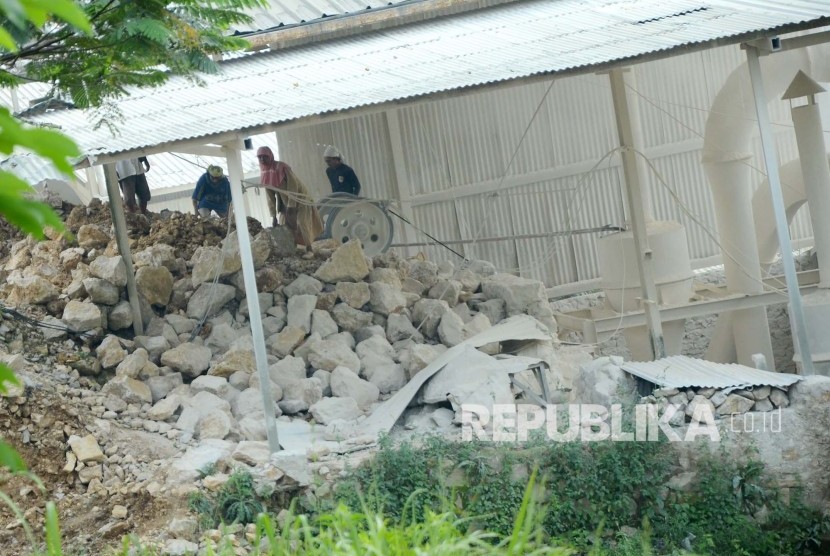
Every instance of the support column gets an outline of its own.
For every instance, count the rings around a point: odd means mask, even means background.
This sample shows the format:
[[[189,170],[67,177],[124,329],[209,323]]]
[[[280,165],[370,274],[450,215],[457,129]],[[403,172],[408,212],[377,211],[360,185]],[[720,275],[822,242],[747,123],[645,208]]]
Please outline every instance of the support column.
[[[652,253],[648,242],[646,213],[642,183],[642,177],[638,163],[639,156],[635,151],[636,145],[631,118],[631,101],[627,95],[624,69],[614,69],[609,74],[616,121],[620,144],[623,149],[622,158],[630,220],[635,248],[637,255],[637,265],[642,293],[642,303],[648,325],[653,355],[656,360],[665,357],[665,349],[657,289],[653,278],[652,263]]]
[[[110,209],[118,247],[126,268],[128,297],[133,317],[133,327],[135,335],[143,335],[143,321],[135,279],[134,270],[128,239],[126,223],[116,171],[114,164],[105,164],[104,170]]]
[[[269,448],[272,454],[280,451],[275,412],[275,404],[271,391],[271,383],[263,329],[249,232],[247,225],[247,214],[242,186],[244,176],[241,156],[242,142],[233,142],[223,145],[228,167],[228,175],[231,186],[232,201],[243,274],[246,298],[248,306],[255,358],[259,379]]]
[[[811,97],[810,104],[792,108],[792,113],[801,166],[810,214],[819,266],[820,276],[819,288],[830,288],[830,282],[830,211],[830,167],[827,160],[827,154],[819,106]]]
[[[813,367],[809,344],[807,337],[801,296],[794,263],[786,213],[780,179],[775,141],[768,115],[768,105],[761,72],[758,48],[747,45],[747,61],[754,98],[766,170],[769,182],[780,248],[790,303],[792,334],[798,345],[802,360],[802,372],[807,375],[813,375]]]
[[[411,202],[409,177],[405,167],[405,158],[403,148],[399,117],[397,108],[385,111],[387,127],[390,139],[393,166],[395,170],[397,198],[401,207],[401,214],[410,221],[414,222],[414,214]],[[405,223],[398,220],[399,228],[401,235],[401,243],[412,243],[414,239],[412,229]],[[408,257],[413,255],[412,248],[406,246],[404,254]]]

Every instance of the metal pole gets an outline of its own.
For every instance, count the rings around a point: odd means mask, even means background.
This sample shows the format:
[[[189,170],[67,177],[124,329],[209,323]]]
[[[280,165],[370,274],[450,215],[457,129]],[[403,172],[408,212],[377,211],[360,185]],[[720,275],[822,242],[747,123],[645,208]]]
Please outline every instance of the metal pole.
[[[275,404],[271,392],[271,383],[263,329],[249,232],[247,225],[247,214],[242,186],[244,175],[239,144],[235,142],[223,145],[226,155],[233,205],[232,209],[234,215],[242,267],[246,298],[249,310],[249,316],[254,348],[254,352],[260,384],[269,448],[272,454],[280,451],[275,412]]]
[[[637,264],[643,297],[642,302],[650,335],[652,350],[655,359],[660,359],[666,356],[658,299],[658,295],[652,272],[652,252],[649,248],[643,198],[641,191],[642,183],[637,161],[638,155],[635,151],[635,139],[633,134],[624,74],[622,69],[613,69],[609,74],[616,121],[620,144],[623,148],[622,159],[633,238],[637,257]]]
[[[136,284],[127,231],[126,223],[116,171],[114,163],[104,164],[105,178],[111,214],[119,251],[126,268],[128,297],[133,316],[133,327],[135,335],[143,335],[143,321]]]
[[[768,113],[768,105],[761,72],[758,48],[746,45],[747,63],[756,107],[756,111],[767,175],[771,192],[771,196],[780,248],[794,326],[793,335],[797,341],[802,359],[802,372],[808,376],[814,373],[809,343],[806,336],[806,329],[801,297],[793,257],[793,251],[789,234],[788,223],[779,174],[777,154]]]

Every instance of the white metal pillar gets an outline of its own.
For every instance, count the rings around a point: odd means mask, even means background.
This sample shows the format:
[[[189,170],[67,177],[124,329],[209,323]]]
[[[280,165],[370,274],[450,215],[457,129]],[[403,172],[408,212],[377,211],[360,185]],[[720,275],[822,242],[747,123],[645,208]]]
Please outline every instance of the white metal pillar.
[[[260,384],[268,442],[271,453],[277,453],[280,449],[275,413],[275,404],[271,392],[271,384],[257,289],[250,237],[247,225],[247,214],[242,186],[244,176],[241,155],[242,145],[241,141],[223,145],[227,162],[233,204],[233,208],[242,267],[246,298],[248,306],[255,358]]]
[[[126,222],[115,166],[111,163],[104,166],[106,184],[112,220],[115,232],[116,240],[121,256],[126,268],[128,297],[133,317],[133,327],[135,335],[143,335],[143,321],[135,279],[134,270],[127,233]]]
[[[815,103],[815,93],[825,91],[819,85],[803,74],[815,88],[793,98],[807,96],[808,104],[791,108],[791,112],[796,136],[803,178],[810,212],[816,251],[818,255],[820,283],[819,288],[830,288],[830,212],[830,173],[819,105]]]
[[[802,371],[809,376],[814,373],[809,343],[807,337],[801,296],[795,268],[786,212],[780,179],[775,141],[768,114],[768,105],[761,72],[758,47],[746,45],[747,61],[755,103],[760,135],[775,217],[777,232],[790,302],[790,308],[793,326],[792,334],[798,344],[802,360]]]
[[[609,74],[619,140],[622,148],[622,158],[629,212],[635,249],[637,253],[637,264],[643,298],[642,303],[648,325],[653,355],[656,360],[665,357],[665,350],[657,289],[653,278],[652,263],[653,254],[648,243],[646,212],[644,200],[642,177],[638,164],[639,156],[636,151],[636,145],[632,122],[631,99],[627,96],[625,70],[619,68],[611,70]]]

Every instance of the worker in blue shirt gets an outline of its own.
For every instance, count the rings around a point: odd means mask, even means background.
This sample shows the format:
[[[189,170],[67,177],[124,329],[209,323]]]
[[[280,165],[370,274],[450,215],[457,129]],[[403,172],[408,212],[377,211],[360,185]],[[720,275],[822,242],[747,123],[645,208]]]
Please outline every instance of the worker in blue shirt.
[[[194,214],[207,219],[214,211],[221,219],[228,215],[231,202],[231,193],[229,179],[223,175],[222,167],[211,165],[199,179],[192,196]]]
[[[360,183],[353,169],[342,162],[342,155],[334,146],[328,146],[324,153],[324,160],[328,167],[326,171],[332,189],[332,193],[348,193],[355,196],[359,196],[361,187]]]

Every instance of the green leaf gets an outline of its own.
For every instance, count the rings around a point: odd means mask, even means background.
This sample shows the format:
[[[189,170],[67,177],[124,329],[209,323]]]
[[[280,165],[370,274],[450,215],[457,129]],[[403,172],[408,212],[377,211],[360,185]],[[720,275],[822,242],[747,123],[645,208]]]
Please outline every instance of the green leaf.
[[[24,9],[20,1],[18,0],[0,0],[0,13],[8,18],[13,25],[21,29],[25,27],[26,23],[26,17]]]
[[[82,9],[73,0],[24,0],[29,4],[37,7],[46,12],[48,12],[82,31],[88,35],[92,35],[92,28],[88,18]]]
[[[46,544],[48,556],[62,556],[63,552],[61,546],[61,539],[59,521],[57,509],[54,502],[50,501],[46,505],[46,512],[45,516],[46,526]]]
[[[12,36],[4,27],[0,27],[0,47],[1,47],[11,52],[16,52],[19,50],[16,42]]]
[[[15,175],[5,171],[0,171],[0,214],[10,223],[38,239],[43,239],[45,228],[50,227],[61,232],[65,229],[63,223],[56,213],[46,204],[28,199],[24,195],[28,192],[33,192],[32,188]]]
[[[0,439],[0,468],[5,468],[14,473],[24,472],[26,471],[26,467],[25,463],[15,449]]]
[[[9,383],[14,386],[20,386],[20,382],[14,374],[14,373],[11,369],[4,365],[0,364],[0,393],[4,394],[8,393],[8,387],[5,386],[5,383]]]

